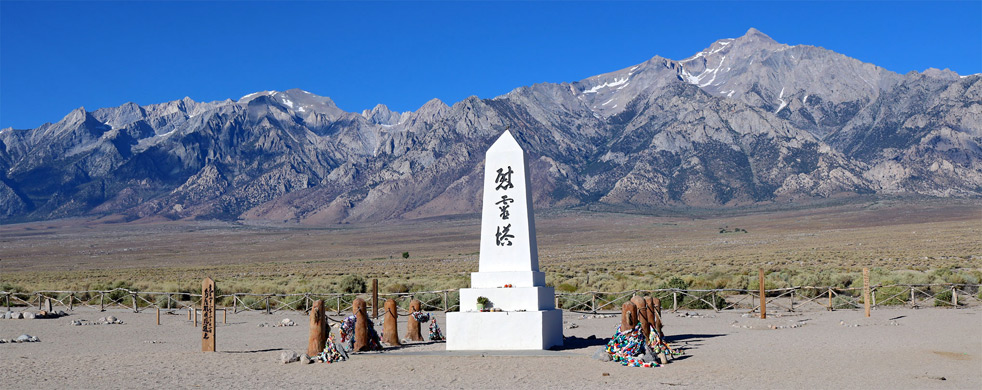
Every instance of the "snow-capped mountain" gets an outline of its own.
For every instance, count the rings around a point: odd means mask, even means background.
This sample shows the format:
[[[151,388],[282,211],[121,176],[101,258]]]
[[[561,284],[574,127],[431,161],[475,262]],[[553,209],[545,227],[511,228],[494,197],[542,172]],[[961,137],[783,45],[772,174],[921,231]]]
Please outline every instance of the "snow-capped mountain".
[[[132,103],[90,111],[79,107],[59,122],[28,130],[0,129],[0,218],[9,221],[93,214],[122,214],[132,217],[269,219],[317,224],[472,213],[479,209],[484,150],[508,126],[530,154],[536,207],[597,207],[640,210],[680,206],[721,207],[868,194],[909,194],[970,197],[982,195],[982,77],[932,69],[900,75],[822,48],[780,44],[752,28],[743,37],[719,40],[689,58],[678,60],[655,57],[643,63],[571,83],[545,83],[519,88],[493,99],[469,98],[450,106],[434,99],[413,112],[393,112],[382,104],[361,113],[343,112],[331,99],[300,90],[255,92],[235,101],[195,102],[191,98],[143,107]]]

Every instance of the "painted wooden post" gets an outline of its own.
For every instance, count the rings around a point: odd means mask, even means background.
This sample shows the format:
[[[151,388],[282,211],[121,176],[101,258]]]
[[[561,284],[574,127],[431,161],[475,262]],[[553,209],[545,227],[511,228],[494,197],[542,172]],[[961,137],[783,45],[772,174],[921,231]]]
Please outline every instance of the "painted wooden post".
[[[373,313],[372,318],[377,320],[378,316],[378,279],[372,279],[372,301]]]
[[[863,277],[864,287],[863,292],[865,315],[866,317],[870,317],[871,304],[870,291],[870,285],[869,268],[863,268]]]
[[[765,283],[764,270],[759,268],[759,283],[760,305],[760,319],[766,319],[766,304]]]
[[[871,294],[872,306],[875,307],[877,306],[876,291],[876,289],[875,288],[871,288]]]
[[[952,305],[957,308],[958,304],[957,297],[957,291],[954,285],[953,285],[951,289],[952,295]]]
[[[328,333],[324,313],[324,302],[321,300],[315,300],[309,314],[310,318],[309,324],[310,324],[307,355],[311,357],[316,356],[324,350]]]
[[[202,296],[201,300],[202,322],[202,352],[215,352],[216,348],[216,336],[215,297],[215,283],[211,278],[207,277],[202,281]]]

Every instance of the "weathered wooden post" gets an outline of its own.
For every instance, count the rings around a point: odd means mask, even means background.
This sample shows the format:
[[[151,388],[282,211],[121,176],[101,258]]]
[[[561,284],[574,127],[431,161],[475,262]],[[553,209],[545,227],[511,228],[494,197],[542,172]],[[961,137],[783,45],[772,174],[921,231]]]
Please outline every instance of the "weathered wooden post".
[[[637,325],[638,313],[637,307],[634,303],[630,302],[626,302],[622,305],[621,332],[630,332]]]
[[[223,314],[223,324],[227,324],[227,308],[223,308],[222,310]]]
[[[160,325],[160,309],[158,306],[156,309],[156,325]]]
[[[871,313],[870,314],[871,306],[870,289],[869,268],[863,268],[863,279],[864,285],[863,292],[865,315],[866,317],[870,317]]]
[[[677,292],[673,291],[673,312],[676,312],[677,310]]]
[[[341,296],[340,293],[337,297],[337,307],[336,305],[337,311],[336,315],[341,315],[341,310],[342,312],[341,305]]]
[[[759,283],[760,305],[760,319],[766,319],[766,300],[765,281],[764,270],[759,268]]]
[[[270,297],[268,294],[265,298],[265,310],[267,315],[271,314],[271,311],[269,303],[270,299]]]
[[[198,325],[198,321],[197,323],[198,315],[198,311],[193,305],[190,308],[191,312],[192,312],[193,324],[196,328]]]
[[[216,339],[215,296],[215,283],[211,278],[207,277],[203,280],[202,287],[201,307],[202,313],[202,352],[214,352],[216,349]]]
[[[105,311],[104,304],[104,292],[100,292],[100,311]]]
[[[367,306],[366,302],[360,298],[356,298],[352,305],[352,309],[356,317],[355,328],[355,342],[353,350],[356,352],[368,350],[369,335],[368,332],[368,319],[366,306]]]
[[[378,307],[379,309],[378,300],[378,279],[372,279],[372,300],[373,314],[372,318],[377,320],[378,316]]]
[[[7,293],[5,296],[7,311],[11,311],[10,297],[10,293]]]
[[[664,336],[662,329],[663,326],[661,318],[661,302],[659,298],[653,298],[645,295],[644,299],[648,307],[648,313],[650,317],[648,321],[652,324],[656,332],[660,338],[663,338]]]
[[[412,313],[421,312],[421,303],[418,299],[414,299],[410,302],[409,309],[411,313],[408,320],[406,339],[412,341],[424,341],[421,333],[421,329],[420,324],[414,317]]]
[[[232,295],[233,299],[233,314],[237,314],[237,308],[238,296],[235,294]]]
[[[592,294],[591,295],[591,310],[593,314],[596,314],[597,310],[596,305],[596,294],[594,293]]]
[[[449,311],[449,305],[448,301],[449,301],[448,297],[448,293],[449,292],[445,291],[443,293],[443,310],[445,313]]]
[[[324,304],[323,300],[315,300],[309,314],[310,318],[309,324],[310,324],[309,334],[307,355],[312,357],[318,355],[325,347],[327,336],[329,332],[325,319]]]
[[[398,334],[398,328],[397,323],[398,319],[397,306],[395,299],[386,299],[384,307],[383,341],[392,346],[401,346]]]
[[[955,286],[953,285],[951,290],[952,292],[952,305],[957,308],[958,304],[957,295],[957,291]]]
[[[71,293],[69,297],[69,310],[72,311],[73,311],[74,297],[75,296],[74,293]]]
[[[132,291],[131,296],[132,304],[134,312],[134,313],[138,313],[139,312],[138,310],[137,293],[133,292]]]
[[[790,292],[790,307],[789,311],[794,312],[794,301],[795,291],[797,290],[792,289]]]
[[[171,308],[171,304],[172,298],[170,293],[166,294],[167,300],[167,309],[170,310]]]
[[[37,293],[38,306],[38,310],[40,311],[42,310],[42,306],[43,298],[44,297],[42,293]]]
[[[648,340],[650,335],[650,327],[648,311],[649,309],[645,300],[642,296],[634,295],[630,300],[637,308],[639,314],[638,314],[637,318],[641,324],[642,332],[644,336],[644,340]]]
[[[830,287],[828,291],[828,309],[829,311],[833,311],[832,299],[832,295],[833,293],[831,287]]]
[[[915,291],[914,286],[910,286],[911,292],[910,290],[911,304],[912,307],[916,307],[915,295]]]

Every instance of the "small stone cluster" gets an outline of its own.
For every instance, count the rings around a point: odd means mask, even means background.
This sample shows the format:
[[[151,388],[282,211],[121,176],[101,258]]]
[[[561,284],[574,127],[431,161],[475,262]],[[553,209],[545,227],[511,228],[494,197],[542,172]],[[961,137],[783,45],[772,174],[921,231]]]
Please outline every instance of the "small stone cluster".
[[[37,319],[56,318],[67,315],[64,311],[52,312],[54,311],[45,311],[43,310],[38,312],[28,311],[19,312],[9,311],[4,312],[0,315],[0,319]]]
[[[40,342],[40,339],[34,336],[31,336],[27,334],[23,334],[18,337],[14,339],[10,340],[4,339],[0,339],[0,344],[11,343],[15,343],[36,342]]]

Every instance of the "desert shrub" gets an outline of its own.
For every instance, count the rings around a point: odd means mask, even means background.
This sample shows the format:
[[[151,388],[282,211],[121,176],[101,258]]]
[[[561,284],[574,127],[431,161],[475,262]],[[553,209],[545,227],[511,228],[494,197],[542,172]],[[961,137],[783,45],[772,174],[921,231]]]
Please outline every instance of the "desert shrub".
[[[856,308],[852,301],[845,296],[841,294],[837,295],[833,298],[832,304],[834,309],[849,309]]]
[[[410,258],[408,257],[410,256],[408,250],[407,252],[403,252],[402,254],[402,258],[406,259]]]
[[[905,298],[910,296],[903,293],[907,291],[907,289],[901,286],[892,286],[890,287],[880,287],[876,289],[877,305],[902,305],[906,304]]]
[[[577,287],[571,284],[567,283],[562,283],[555,287],[555,288],[557,292],[564,292],[569,293],[577,291]]]
[[[402,283],[394,283],[386,286],[385,291],[391,293],[407,293],[411,290],[411,285],[407,285]]]
[[[949,289],[940,292],[935,295],[934,300],[934,306],[941,307],[952,307],[952,291]]]
[[[356,275],[352,275],[348,274],[350,275],[346,275],[340,280],[339,285],[341,292],[346,293],[362,293],[366,292],[367,287],[365,279],[363,277]]]
[[[710,303],[715,304],[716,309],[721,309],[727,305],[726,300],[721,296],[712,292],[708,292],[704,293],[698,293],[697,296],[702,299],[693,299],[686,307],[693,309],[713,309],[713,307]]]

